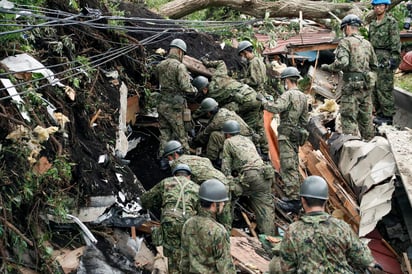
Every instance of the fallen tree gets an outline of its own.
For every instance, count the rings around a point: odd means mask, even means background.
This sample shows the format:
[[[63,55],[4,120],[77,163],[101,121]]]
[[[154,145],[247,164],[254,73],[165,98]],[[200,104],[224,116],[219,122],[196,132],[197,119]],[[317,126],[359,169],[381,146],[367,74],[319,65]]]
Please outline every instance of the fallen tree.
[[[264,18],[266,13],[269,12],[272,18],[281,17],[296,18],[301,10],[305,19],[310,19],[314,20],[328,18],[335,16],[342,18],[347,14],[352,13],[359,15],[370,5],[364,2],[350,3],[335,3],[326,1],[294,0],[282,0],[269,2],[260,0],[188,0],[175,0],[162,5],[157,12],[161,15],[173,19],[178,19],[200,10],[211,7],[229,7],[242,13],[258,18]],[[389,7],[389,10],[404,1],[402,0],[394,0]],[[366,16],[366,21],[370,21],[374,15],[371,10]]]
[[[322,1],[296,0],[281,0],[272,2],[268,2],[260,0],[191,0],[175,0],[165,4],[159,8],[158,13],[163,16],[173,19],[178,19],[197,11],[210,7],[221,7],[226,6],[241,12],[241,13],[260,18],[264,18],[266,12],[270,12],[270,17],[283,17],[294,18],[299,16],[299,12],[302,11],[306,19],[315,19],[331,17],[331,12],[340,18],[349,13],[359,14],[361,10],[365,8],[365,3],[335,3]]]

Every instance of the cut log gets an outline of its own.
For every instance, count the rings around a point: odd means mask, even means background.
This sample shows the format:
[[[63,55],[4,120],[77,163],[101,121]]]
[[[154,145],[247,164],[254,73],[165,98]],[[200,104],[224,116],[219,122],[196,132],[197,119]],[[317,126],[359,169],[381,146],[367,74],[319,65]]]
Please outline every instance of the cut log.
[[[159,12],[162,16],[174,19],[178,19],[197,11],[210,7],[229,7],[242,13],[258,18],[265,18],[265,14],[268,12],[272,18],[277,17],[283,17],[294,18],[299,17],[299,12],[302,11],[305,19],[327,18],[331,17],[330,13],[331,11],[340,18],[342,18],[348,13],[360,14],[360,8],[367,4],[361,2],[355,3],[336,3],[323,1],[293,0],[264,1],[258,0],[175,0],[165,4],[159,8]]]
[[[203,75],[207,77],[211,77],[212,75],[212,73],[204,66],[202,62],[197,59],[187,55],[185,55],[183,59],[183,63],[188,69],[189,70],[198,74],[199,74]]]

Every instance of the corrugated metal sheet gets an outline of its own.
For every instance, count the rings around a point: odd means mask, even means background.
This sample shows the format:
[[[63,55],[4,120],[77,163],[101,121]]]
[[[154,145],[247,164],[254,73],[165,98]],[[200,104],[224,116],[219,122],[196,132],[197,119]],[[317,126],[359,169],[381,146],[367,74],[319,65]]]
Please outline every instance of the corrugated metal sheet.
[[[268,48],[269,42],[269,36],[262,34],[255,34],[256,39],[260,42],[264,43],[266,48],[262,53],[266,55],[280,54],[303,51],[314,50],[318,49],[320,50],[337,47],[338,39],[336,39],[335,33],[329,30],[322,30],[315,32],[307,32],[298,34],[285,40],[276,40],[277,45],[273,48]]]

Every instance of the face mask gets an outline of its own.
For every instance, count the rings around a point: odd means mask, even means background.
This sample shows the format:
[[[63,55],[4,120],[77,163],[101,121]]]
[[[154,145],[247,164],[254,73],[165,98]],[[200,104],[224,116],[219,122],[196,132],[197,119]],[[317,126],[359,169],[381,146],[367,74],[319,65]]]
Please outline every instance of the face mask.
[[[242,56],[241,59],[242,64],[243,63],[247,63],[248,61],[248,59],[246,57]]]

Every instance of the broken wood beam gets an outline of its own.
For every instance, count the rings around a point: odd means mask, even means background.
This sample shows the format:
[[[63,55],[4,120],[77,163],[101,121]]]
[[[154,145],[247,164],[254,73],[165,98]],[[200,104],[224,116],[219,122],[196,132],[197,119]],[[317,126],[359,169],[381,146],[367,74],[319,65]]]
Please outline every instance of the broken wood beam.
[[[252,236],[257,237],[259,236],[257,234],[254,227],[250,221],[246,213],[242,211],[241,212],[241,213],[244,219],[247,224],[252,235]]]
[[[207,77],[211,77],[212,75],[212,74],[209,69],[205,67],[201,61],[193,57],[186,55],[185,55],[183,59],[183,63],[188,69],[189,70],[205,76]]]

